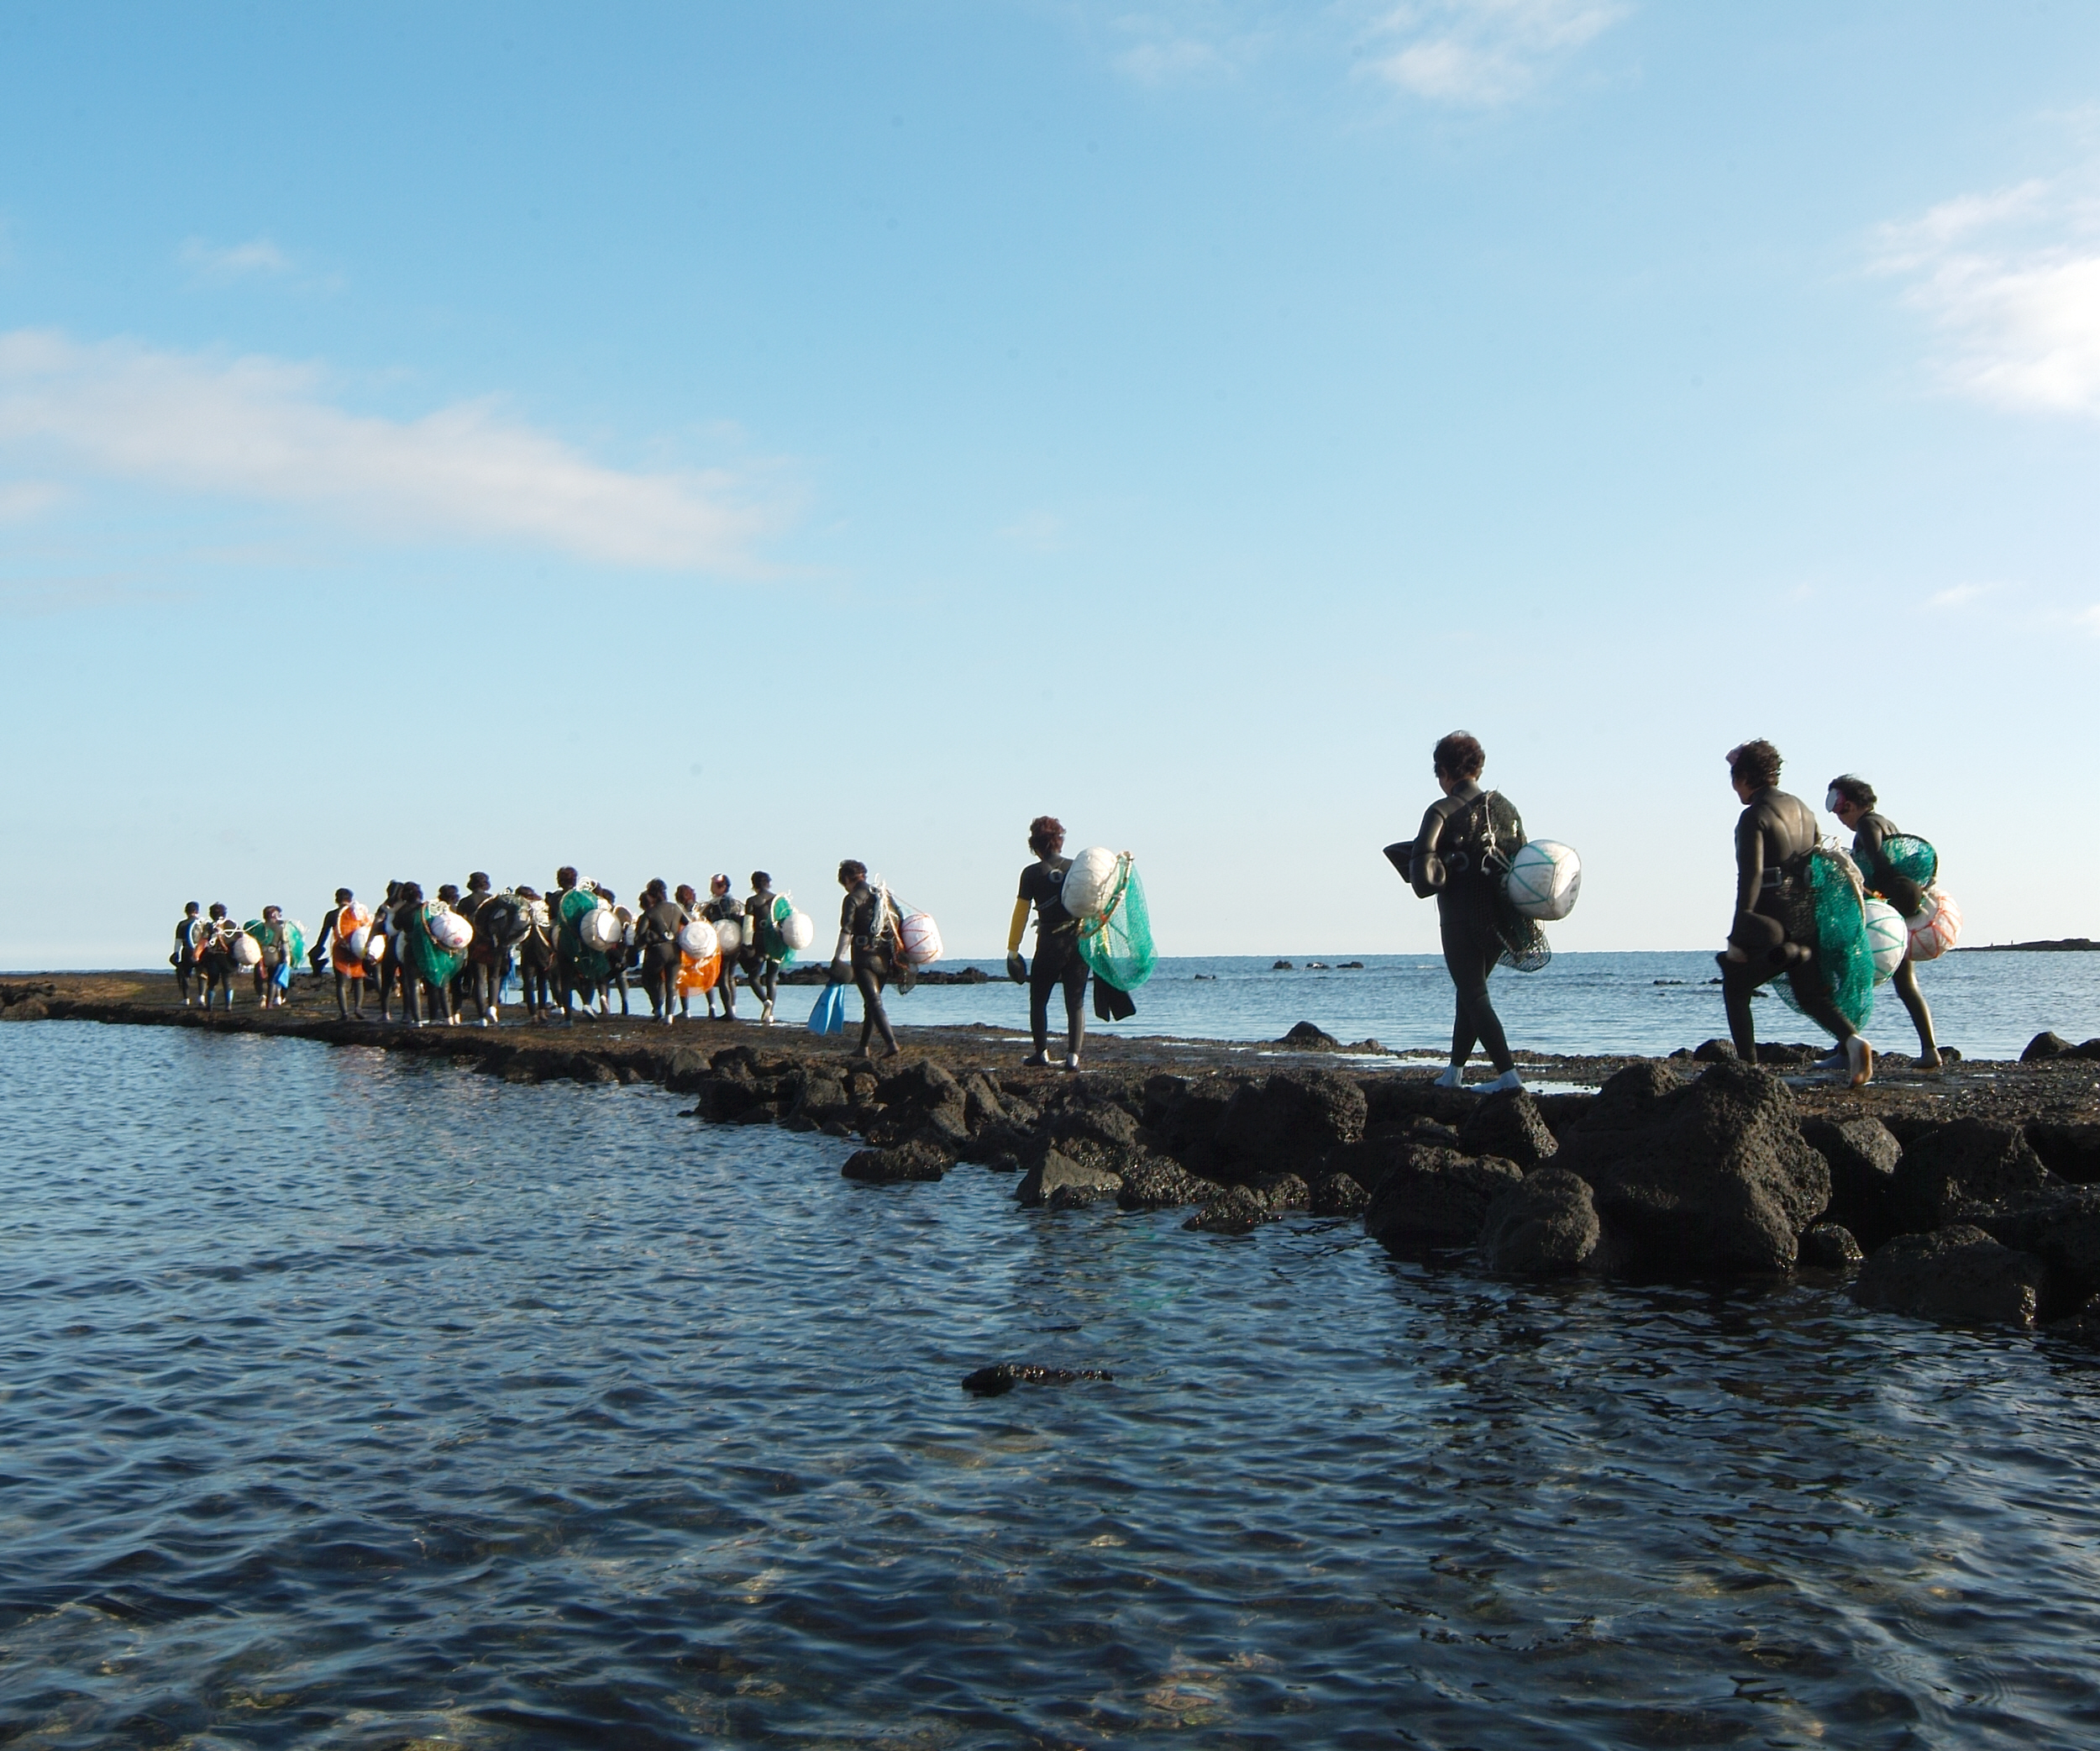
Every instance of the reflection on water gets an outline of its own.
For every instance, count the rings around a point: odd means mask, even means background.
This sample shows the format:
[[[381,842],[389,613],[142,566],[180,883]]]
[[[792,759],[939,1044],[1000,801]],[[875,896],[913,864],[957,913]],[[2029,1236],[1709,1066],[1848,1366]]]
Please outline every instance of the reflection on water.
[[[48,1024],[3,1029],[0,1497],[0,1734],[9,1745],[1107,1745],[1131,1737],[1222,1746],[2088,1745],[2100,1734],[2095,1509],[2085,1483],[2095,1377],[2045,1342],[1950,1334],[1859,1313],[1824,1286],[1709,1293],[1514,1286],[1387,1260],[1349,1225],[1305,1221],[1236,1240],[1184,1233],[1175,1215],[1019,1212],[1006,1180],[965,1168],[941,1185],[858,1188],[836,1175],[844,1144],[696,1124],[648,1089],[521,1087],[368,1052],[183,1032]],[[1110,1369],[1116,1382],[969,1399],[959,1377],[999,1359]]]

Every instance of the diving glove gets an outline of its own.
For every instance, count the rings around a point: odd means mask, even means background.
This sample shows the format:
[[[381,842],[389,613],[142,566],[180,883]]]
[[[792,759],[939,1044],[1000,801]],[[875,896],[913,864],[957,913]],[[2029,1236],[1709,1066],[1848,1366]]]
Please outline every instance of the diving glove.
[[[851,982],[852,970],[850,962],[843,957],[833,960],[828,970],[828,982],[836,985],[841,985]]]
[[[1010,980],[1017,984],[1026,983],[1028,977],[1027,962],[1019,952],[1010,952],[1006,958],[1005,969]]]

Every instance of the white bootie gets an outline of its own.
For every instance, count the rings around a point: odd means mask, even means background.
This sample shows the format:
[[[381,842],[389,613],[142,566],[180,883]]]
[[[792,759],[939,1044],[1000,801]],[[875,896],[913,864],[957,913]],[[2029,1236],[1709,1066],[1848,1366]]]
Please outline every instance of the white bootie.
[[[1486,1094],[1522,1089],[1524,1085],[1517,1070],[1512,1068],[1482,1086],[1480,1092]]]
[[[1456,1089],[1462,1086],[1463,1075],[1462,1065],[1451,1065],[1434,1079],[1432,1086],[1446,1089]]]

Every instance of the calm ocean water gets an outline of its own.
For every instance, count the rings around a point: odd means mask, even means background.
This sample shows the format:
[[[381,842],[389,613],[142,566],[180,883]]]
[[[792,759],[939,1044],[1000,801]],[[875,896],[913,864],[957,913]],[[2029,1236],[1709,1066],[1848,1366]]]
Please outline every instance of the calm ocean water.
[[[1709,1291],[1515,1286],[1389,1259],[1349,1223],[1287,1222],[1235,1240],[1183,1233],[1177,1213],[1021,1212],[1009,1179],[965,1168],[940,1184],[861,1188],[837,1176],[847,1145],[760,1129],[706,1129],[655,1090],[510,1086],[436,1063],[249,1037],[50,1023],[0,1028],[0,1743],[34,1747],[1102,1746],[1130,1741],[1232,1747],[2088,1746],[2100,1738],[2100,1512],[2088,1478],[2100,1371],[2050,1339],[1957,1334],[1858,1312],[1828,1284]],[[1110,1369],[1115,1382],[968,1399],[960,1375],[1000,1359]]]
[[[1312,1021],[1347,1043],[1373,1037],[1392,1050],[1445,1053],[1452,1022],[1452,989],[1441,958],[1334,954],[1309,957],[1330,964],[1330,971],[1308,970],[1308,957],[1295,957],[1294,971],[1273,970],[1273,958],[1183,958],[1162,960],[1152,981],[1137,993],[1138,1016],[1102,1031],[1273,1041],[1299,1021]],[[1498,971],[1490,989],[1514,1048],[1542,1052],[1662,1054],[1728,1033],[1711,953],[1562,954],[1536,975]],[[2014,1057],[2037,1033],[2050,1028],[2076,1042],[2100,1034],[2100,954],[1955,954],[1921,969],[1940,1040],[1973,1057]],[[996,976],[991,986],[927,987],[889,1002],[893,1020],[925,1025],[983,1023],[1026,1032],[1027,996],[993,963],[980,964]],[[1899,1002],[1884,989],[1868,1033],[1883,1049],[1914,1052],[1917,1037]],[[1760,1037],[1777,1040],[1814,1040],[1819,1033],[1772,996],[1758,1002]],[[816,993],[796,989],[780,1009],[802,1020]],[[1362,970],[1338,970],[1352,960],[1364,962]],[[1053,1025],[1062,1015],[1061,999],[1053,1001]],[[857,1025],[858,997],[847,1007]]]

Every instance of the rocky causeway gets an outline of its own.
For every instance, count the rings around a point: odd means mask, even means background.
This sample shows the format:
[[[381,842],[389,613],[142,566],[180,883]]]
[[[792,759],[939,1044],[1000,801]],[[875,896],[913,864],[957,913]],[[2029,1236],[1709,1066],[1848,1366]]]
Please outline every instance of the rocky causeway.
[[[1807,1047],[1772,1045],[1752,1067],[1714,1041],[1666,1059],[1519,1057],[1538,1091],[1489,1096],[1432,1086],[1432,1066],[1333,1042],[1309,1023],[1270,1047],[1161,1038],[1095,1038],[1081,1073],[1022,1067],[1026,1043],[1001,1028],[906,1028],[898,1059],[854,1060],[852,1038],[813,1036],[801,1026],[699,1020],[666,1028],[642,1016],[533,1025],[516,1010],[496,1028],[341,1021],[327,991],[303,979],[284,1009],[206,1013],[181,1005],[165,973],[16,975],[0,983],[0,1017],[231,1030],[425,1054],[511,1081],[654,1084],[690,1098],[696,1123],[773,1125],[858,1142],[841,1172],[860,1182],[933,1181],[962,1170],[1008,1175],[1022,1207],[1185,1210],[1189,1229],[1234,1235],[1295,1212],[1357,1219],[1387,1248],[1499,1273],[1683,1280],[1814,1271],[1846,1273],[1861,1305],[1962,1325],[2051,1325],[2100,1342],[2100,1045],[2040,1034],[2021,1061],[1960,1061],[1929,1075],[1893,1054],[1875,1083],[1857,1091],[1816,1074]]]

